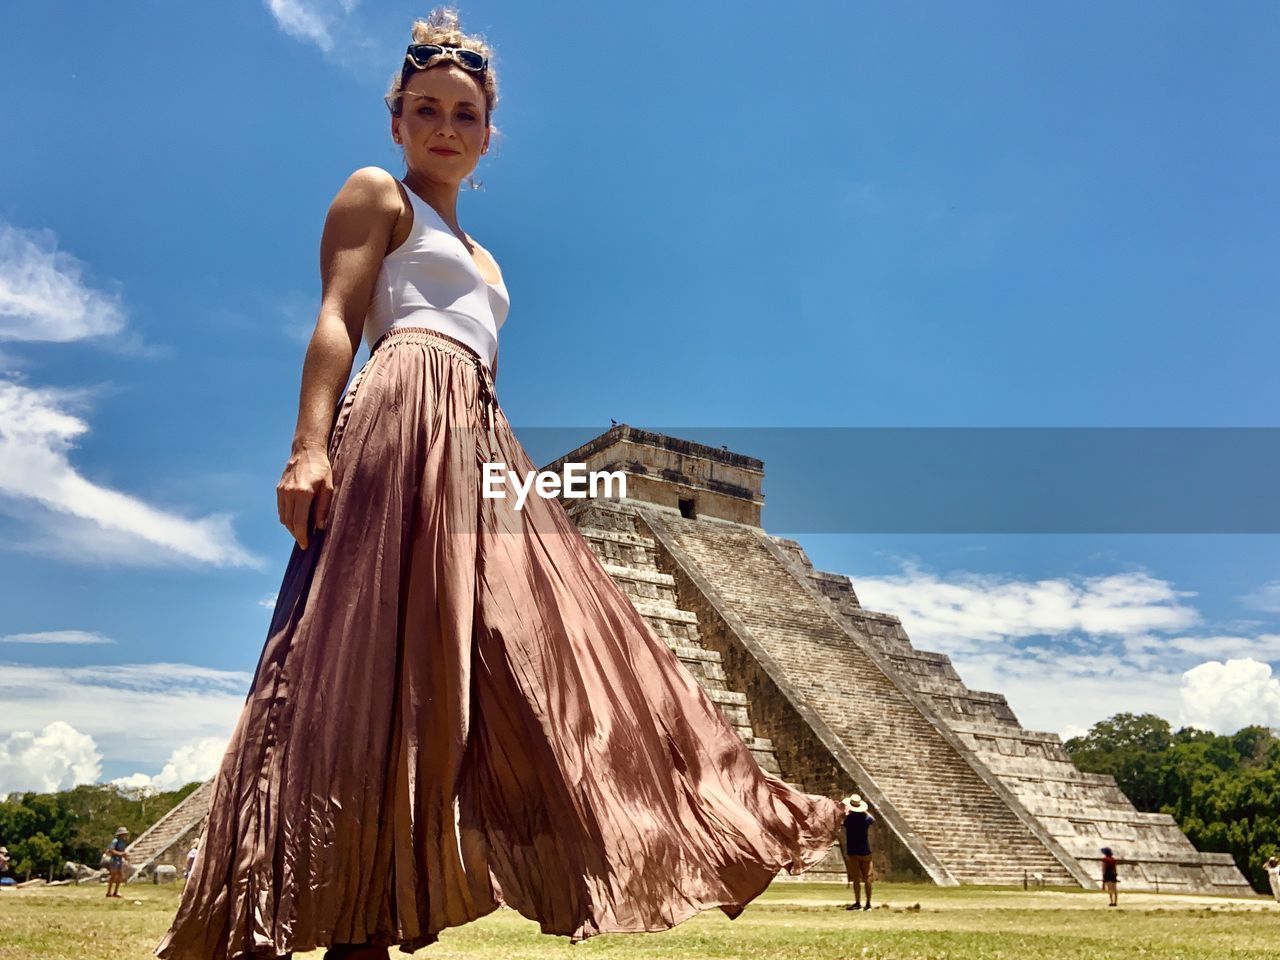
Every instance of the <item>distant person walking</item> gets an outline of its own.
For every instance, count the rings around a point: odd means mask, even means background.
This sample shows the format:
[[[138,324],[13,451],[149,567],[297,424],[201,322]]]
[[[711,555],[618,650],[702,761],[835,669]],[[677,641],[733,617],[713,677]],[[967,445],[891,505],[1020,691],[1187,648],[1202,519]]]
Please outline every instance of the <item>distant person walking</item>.
[[[1273,856],[1265,862],[1264,867],[1274,899],[1280,903],[1280,860]]]
[[[124,866],[129,857],[126,851],[128,845],[127,841],[128,831],[124,826],[118,828],[114,837],[104,854],[109,857],[108,866],[108,880],[106,898],[122,898],[118,891],[124,877]]]
[[[847,906],[847,911],[860,909],[861,888],[865,884],[866,896],[865,905],[861,906],[862,911],[871,909],[872,886],[874,872],[869,841],[869,829],[875,822],[874,817],[868,813],[868,803],[856,793],[843,799],[846,812],[844,823],[846,872],[853,889],[853,903]]]
[[[1102,885],[1109,898],[1108,907],[1114,907],[1118,905],[1118,887],[1117,861],[1110,847],[1105,847],[1100,849],[1103,855],[1102,866]]]
[[[194,867],[198,852],[199,840],[195,839],[192,843],[190,848],[187,853],[186,860],[186,866],[184,872],[184,879],[189,878]]]

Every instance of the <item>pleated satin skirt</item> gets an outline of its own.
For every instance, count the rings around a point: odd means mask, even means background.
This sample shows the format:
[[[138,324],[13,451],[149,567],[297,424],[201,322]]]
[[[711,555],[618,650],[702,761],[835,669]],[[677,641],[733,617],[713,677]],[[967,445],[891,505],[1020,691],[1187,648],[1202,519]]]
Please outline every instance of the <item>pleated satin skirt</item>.
[[[214,784],[208,825],[174,922],[154,952],[160,958],[203,960],[282,956],[333,944],[370,942],[412,951],[435,941],[440,931],[484,916],[503,904],[574,942],[600,933],[662,930],[715,906],[733,918],[783,870],[798,874],[824,857],[839,835],[845,812],[836,800],[799,793],[761,768],[724,716],[615,584],[559,502],[531,494],[523,504],[481,497],[483,463],[502,462],[521,475],[535,470],[494,397],[489,372],[469,348],[435,331],[396,328],[380,340],[342,399],[328,445],[335,485],[328,526],[290,556],[261,659]]]

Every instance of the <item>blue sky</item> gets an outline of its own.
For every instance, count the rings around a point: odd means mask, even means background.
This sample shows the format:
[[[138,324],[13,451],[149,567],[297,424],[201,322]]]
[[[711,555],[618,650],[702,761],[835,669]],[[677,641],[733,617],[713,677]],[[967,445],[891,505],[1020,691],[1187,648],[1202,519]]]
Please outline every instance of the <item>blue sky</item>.
[[[497,392],[518,428],[571,426],[584,441],[617,420],[657,428],[840,426],[1212,427],[1274,425],[1280,244],[1279,8],[1267,3],[881,4],[645,4],[475,2],[461,6],[462,22],[494,43],[500,72],[499,139],[479,172],[485,189],[461,196],[461,223],[499,259],[512,298]],[[239,0],[219,5],[119,2],[104,17],[67,2],[27,5],[0,13],[0,737],[0,792],[114,778],[163,786],[210,773],[244,699],[291,542],[275,517],[274,492],[294,425],[300,364],[318,300],[317,246],[327,204],[351,170],[373,163],[401,173],[380,99],[421,7],[402,3]],[[1280,721],[1280,553],[1273,535],[803,534],[817,566],[850,574],[866,606],[898,613],[918,646],[950,652],[970,686],[1004,692],[1027,725],[1069,734],[1124,708],[1221,729]],[[566,451],[529,449],[543,463]]]

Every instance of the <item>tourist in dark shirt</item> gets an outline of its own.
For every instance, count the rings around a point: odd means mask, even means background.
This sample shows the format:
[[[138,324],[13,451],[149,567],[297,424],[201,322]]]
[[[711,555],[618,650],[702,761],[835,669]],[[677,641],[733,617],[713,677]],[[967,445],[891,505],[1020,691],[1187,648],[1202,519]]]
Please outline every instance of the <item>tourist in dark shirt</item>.
[[[104,855],[109,858],[107,866],[108,872],[108,880],[106,898],[122,898],[118,891],[124,879],[124,873],[125,863],[129,858],[126,851],[128,844],[127,840],[128,830],[124,827],[120,827]]]
[[[862,911],[871,909],[872,884],[874,873],[868,833],[870,828],[875,822],[874,818],[868,811],[868,803],[856,793],[843,799],[846,812],[844,823],[846,872],[853,889],[853,903],[845,908],[853,911],[860,908],[861,888],[865,884],[866,894],[866,904],[861,906]]]
[[[1102,866],[1102,887],[1108,894],[1109,900],[1108,907],[1114,907],[1118,905],[1118,894],[1117,885],[1118,881],[1117,868],[1117,861],[1111,848],[1105,847],[1100,849],[1103,855]]]

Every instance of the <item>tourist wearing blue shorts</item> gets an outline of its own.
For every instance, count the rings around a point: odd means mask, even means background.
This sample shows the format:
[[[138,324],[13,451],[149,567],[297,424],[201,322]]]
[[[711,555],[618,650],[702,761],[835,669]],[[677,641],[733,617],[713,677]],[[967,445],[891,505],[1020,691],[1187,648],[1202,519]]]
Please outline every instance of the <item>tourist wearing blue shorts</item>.
[[[118,891],[124,879],[124,866],[129,857],[126,852],[128,831],[124,826],[118,828],[114,838],[104,854],[108,858],[108,880],[106,898],[122,898]]]

